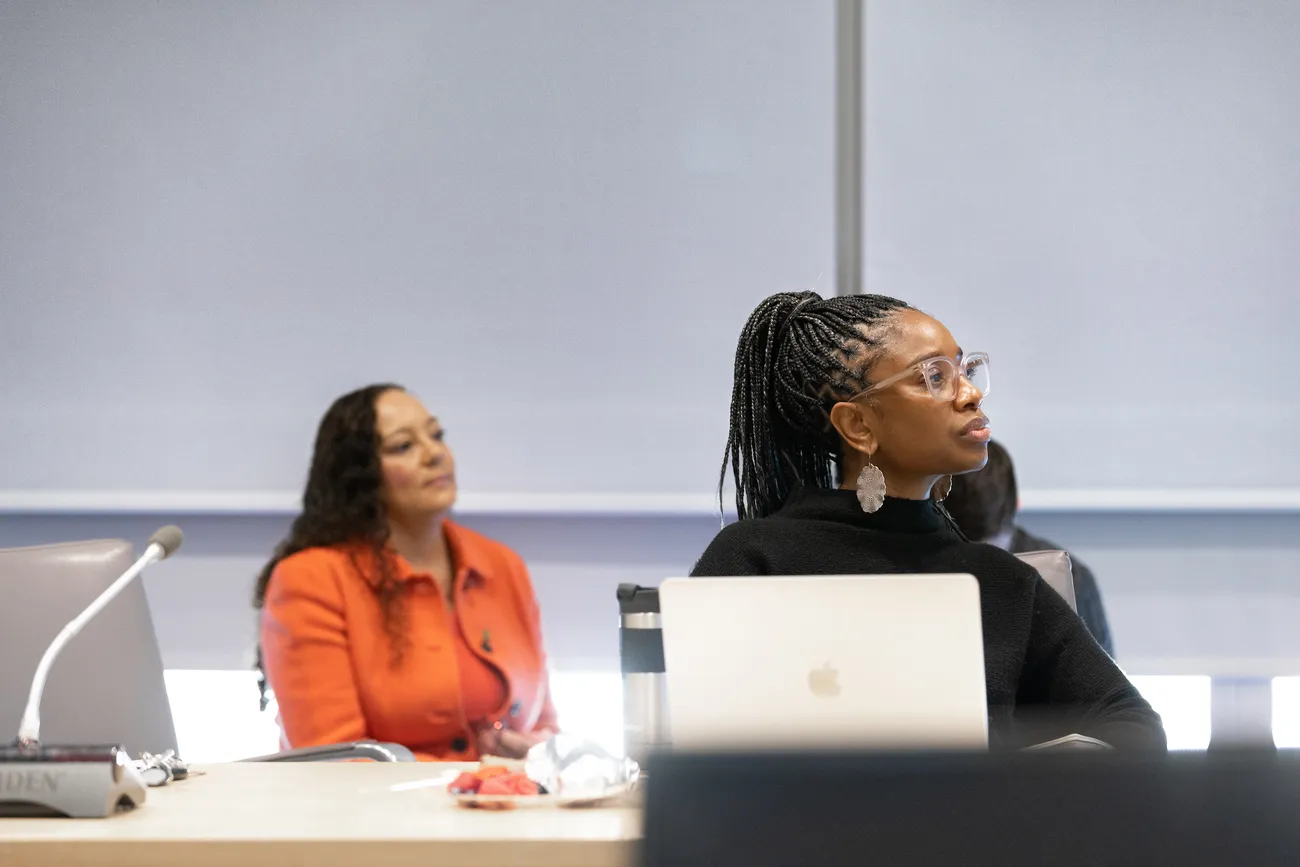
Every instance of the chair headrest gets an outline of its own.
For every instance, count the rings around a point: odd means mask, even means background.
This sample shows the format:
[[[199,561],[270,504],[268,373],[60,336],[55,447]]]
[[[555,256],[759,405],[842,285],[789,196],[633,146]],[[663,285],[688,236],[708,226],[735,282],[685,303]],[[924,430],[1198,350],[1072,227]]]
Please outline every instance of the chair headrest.
[[[1073,583],[1072,566],[1068,552],[1058,550],[1046,550],[1048,551],[1027,552],[1014,555],[1035,569],[1049,586],[1062,596],[1072,609],[1077,611],[1077,606]]]

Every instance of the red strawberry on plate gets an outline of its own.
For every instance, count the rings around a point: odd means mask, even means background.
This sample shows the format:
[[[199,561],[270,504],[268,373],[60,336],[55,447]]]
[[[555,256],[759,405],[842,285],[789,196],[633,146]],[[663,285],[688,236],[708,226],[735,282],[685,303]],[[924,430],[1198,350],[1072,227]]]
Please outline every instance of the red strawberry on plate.
[[[452,794],[471,794],[479,792],[483,779],[474,772],[467,771],[460,774],[448,787],[448,791]]]
[[[480,795],[524,795],[531,796],[539,794],[538,785],[524,774],[513,773],[494,776],[484,781],[477,792]]]

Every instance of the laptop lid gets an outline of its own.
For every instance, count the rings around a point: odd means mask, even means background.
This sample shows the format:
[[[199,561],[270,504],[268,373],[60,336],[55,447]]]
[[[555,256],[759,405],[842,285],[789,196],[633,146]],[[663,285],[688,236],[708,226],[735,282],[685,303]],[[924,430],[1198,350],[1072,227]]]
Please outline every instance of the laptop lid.
[[[143,584],[139,579],[128,586],[67,645],[50,670],[41,707],[42,741],[47,744],[121,744],[133,755],[176,749],[177,741],[163,673],[163,666]],[[132,544],[123,540],[96,540],[0,550],[0,684],[0,739],[11,739],[17,730],[39,660],[58,633],[131,565],[135,558]]]
[[[665,580],[659,587],[670,733],[674,748],[862,747],[983,749],[987,746],[988,725],[978,584],[971,574],[698,578]]]

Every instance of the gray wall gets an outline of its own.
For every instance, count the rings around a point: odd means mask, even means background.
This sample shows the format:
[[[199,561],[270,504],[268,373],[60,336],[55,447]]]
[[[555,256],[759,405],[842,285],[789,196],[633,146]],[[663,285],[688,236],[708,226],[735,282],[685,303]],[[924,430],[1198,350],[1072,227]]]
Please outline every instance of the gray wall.
[[[771,291],[833,286],[833,4],[828,0],[554,0],[214,3],[199,0],[0,3],[0,455],[0,498],[32,511],[60,491],[203,498],[234,491],[291,493],[298,488],[314,423],[330,398],[367,380],[399,377],[447,419],[462,465],[463,498],[707,496],[723,437],[734,339],[751,307]],[[1288,346],[1300,326],[1300,305],[1289,301],[1300,266],[1299,140],[1300,5],[1291,0],[1165,0],[1109,5],[1054,0],[871,0],[866,17],[866,285],[933,310],[966,348],[994,354],[993,425],[1016,455],[1026,491],[1082,492],[1123,502],[1125,489],[1207,490],[1228,500],[1241,489],[1272,488],[1300,501],[1300,462],[1292,441],[1300,410],[1258,354]]]
[[[1300,4],[1290,0],[1150,0],[1126,3],[1057,0],[867,0],[866,285],[933,310],[966,349],[985,348],[995,359],[990,413],[997,435],[1013,452],[1024,489],[1204,488],[1230,498],[1233,488],[1300,488],[1300,454],[1294,445],[1300,407],[1253,368],[1263,347],[1289,345],[1300,326],[1300,306],[1294,299],[1300,264],[1300,167],[1295,143],[1300,134]]]
[[[767,293],[812,285],[832,286],[832,4],[775,0],[546,0],[238,1],[44,0],[0,5],[0,290],[5,295],[0,335],[0,455],[0,494],[27,503],[64,491],[201,494],[299,489],[316,420],[333,397],[368,381],[399,380],[420,394],[450,426],[465,502],[484,495],[706,494],[725,432],[731,358],[743,318]],[[630,449],[647,455],[615,477],[604,469]]]
[[[1027,526],[1068,547],[1096,571],[1109,609],[1121,664],[1134,674],[1196,674],[1263,677],[1300,673],[1300,523],[1298,515],[1041,514],[1024,516]],[[654,585],[667,576],[686,573],[718,528],[715,518],[523,518],[475,516],[464,522],[515,547],[529,563],[541,604],[553,665],[570,671],[616,667],[617,652],[614,586],[626,580]],[[288,525],[287,517],[195,516],[180,521],[187,533],[184,553],[148,572],[147,589],[167,667],[228,669],[247,666],[256,623],[248,604],[252,578]],[[122,535],[139,544],[166,516],[16,516],[0,518],[0,546]]]

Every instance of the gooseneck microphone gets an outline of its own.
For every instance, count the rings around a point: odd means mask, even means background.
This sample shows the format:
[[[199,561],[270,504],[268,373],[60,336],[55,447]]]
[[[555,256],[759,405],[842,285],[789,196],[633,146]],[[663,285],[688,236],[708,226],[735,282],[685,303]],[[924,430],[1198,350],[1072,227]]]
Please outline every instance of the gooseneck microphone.
[[[40,660],[35,672],[15,744],[0,749],[0,815],[63,815],[73,817],[102,817],[119,809],[137,806],[144,801],[144,786],[121,746],[104,745],[44,747],[40,742],[40,705],[51,667],[67,644],[147,567],[172,555],[180,546],[184,536],[179,528],[170,524],[155,531],[149,539],[144,554],[57,634]]]

